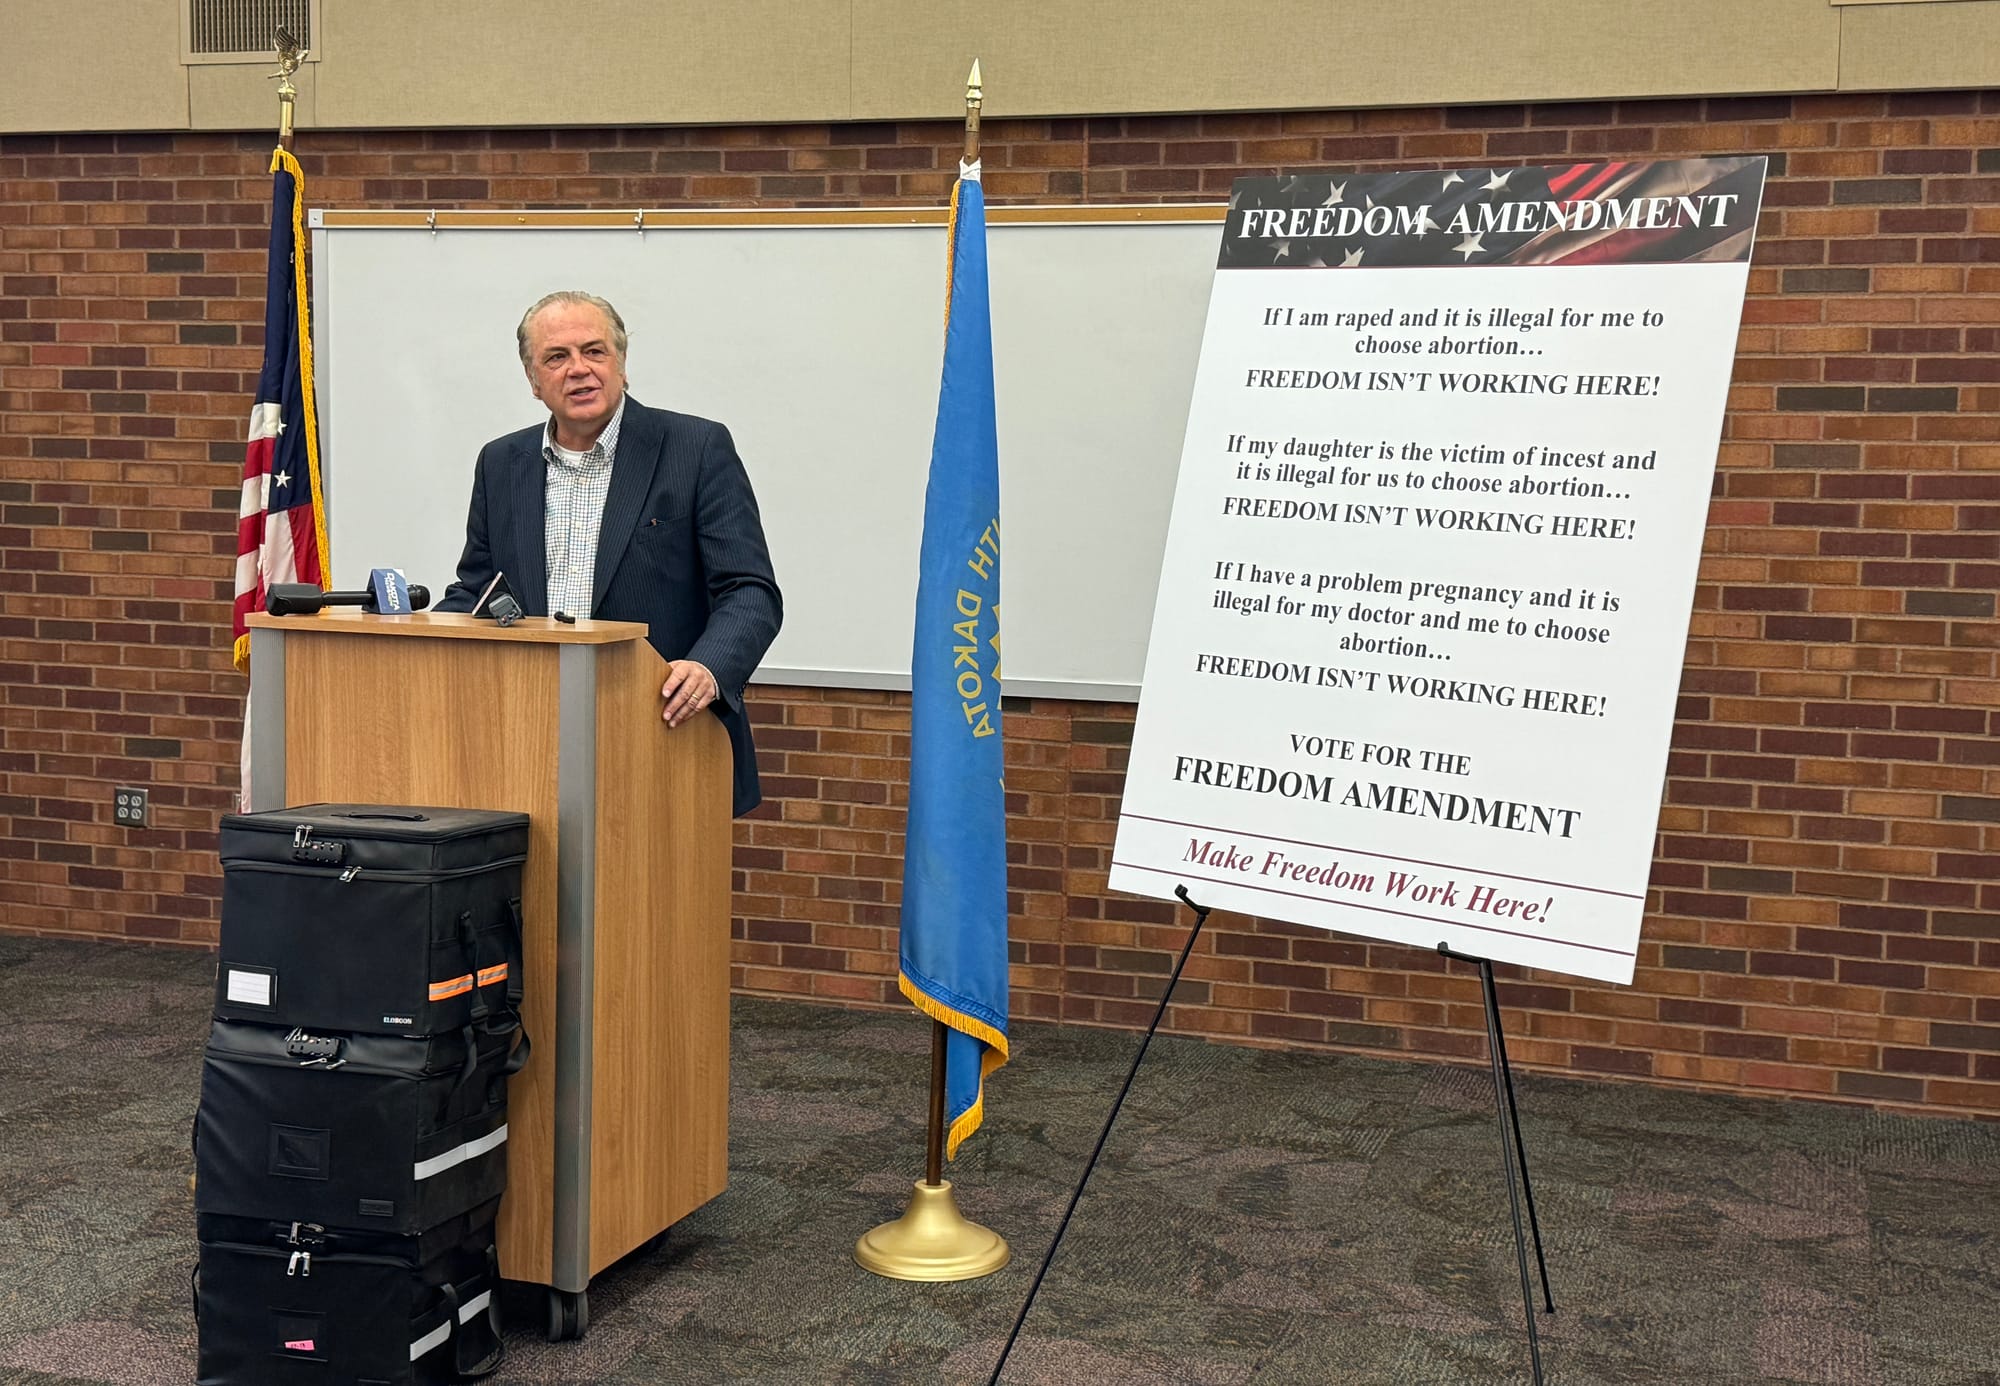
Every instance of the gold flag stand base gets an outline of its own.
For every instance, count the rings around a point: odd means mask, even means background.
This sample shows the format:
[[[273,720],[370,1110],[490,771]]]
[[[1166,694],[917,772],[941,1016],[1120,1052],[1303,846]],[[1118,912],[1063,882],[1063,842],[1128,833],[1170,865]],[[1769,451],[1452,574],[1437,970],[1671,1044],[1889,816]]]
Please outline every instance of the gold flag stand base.
[[[1010,1250],[1004,1239],[991,1230],[965,1219],[956,1206],[949,1180],[934,1185],[918,1181],[903,1216],[878,1226],[858,1239],[853,1253],[862,1268],[885,1277],[911,1281],[948,1282],[979,1278],[1002,1269],[1010,1260]]]

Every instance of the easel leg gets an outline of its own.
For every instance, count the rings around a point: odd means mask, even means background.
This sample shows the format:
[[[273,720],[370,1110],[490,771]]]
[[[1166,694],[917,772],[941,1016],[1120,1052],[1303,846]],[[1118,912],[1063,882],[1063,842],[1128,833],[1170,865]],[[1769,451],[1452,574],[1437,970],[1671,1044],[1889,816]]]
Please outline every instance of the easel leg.
[[[1159,999],[1155,1014],[1135,1052],[1124,1083],[1114,1102],[1065,1212],[1059,1222],[1039,1268],[989,1378],[988,1386],[998,1386],[1000,1377],[1090,1177],[1098,1161],[1151,1042],[1163,1018],[1201,929],[1212,911],[1193,901],[1184,884],[1175,887],[1175,895],[1195,913],[1195,923]]]
[[[1506,1112],[1511,1126],[1516,1159],[1547,1312],[1555,1311],[1518,1114],[1518,1104],[1500,1022],[1496,988],[1490,960],[1484,960],[1481,965],[1491,1048],[1498,1057],[1499,1072],[1504,1080]]]
[[[1546,1304],[1553,1313],[1545,1260],[1527,1174],[1525,1150],[1521,1137],[1510,1066],[1506,1056],[1491,960],[1455,953],[1440,942],[1438,952],[1446,958],[1475,963],[1480,969],[1498,1128],[1532,1368],[1536,1386],[1544,1382],[1535,1312],[1527,1262],[1527,1240],[1522,1226],[1521,1207],[1524,1190]]]

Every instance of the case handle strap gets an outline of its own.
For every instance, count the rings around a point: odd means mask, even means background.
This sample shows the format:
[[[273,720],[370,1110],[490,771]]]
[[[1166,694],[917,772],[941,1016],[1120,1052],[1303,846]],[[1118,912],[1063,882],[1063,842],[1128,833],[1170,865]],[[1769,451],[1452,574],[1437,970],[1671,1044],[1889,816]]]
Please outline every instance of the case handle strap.
[[[461,1029],[461,1035],[465,1050],[465,1060],[458,1079],[454,1085],[449,1100],[455,1102],[458,1096],[476,1072],[478,1065],[477,1031],[474,1025],[468,1024]]]
[[[508,971],[505,995],[509,1009],[518,1014],[524,995],[524,922],[521,897],[512,897],[508,903],[511,923],[506,942]]]
[[[478,950],[472,910],[468,909],[460,912],[457,919],[457,930],[464,973],[473,977],[469,1017],[475,1022],[484,1021],[490,1012],[485,996],[485,986],[481,984],[484,972]]]
[[[530,1037],[524,1026],[516,1019],[514,1027],[517,1038],[501,1071],[503,1077],[510,1077],[523,1069],[529,1061],[532,1048]]]

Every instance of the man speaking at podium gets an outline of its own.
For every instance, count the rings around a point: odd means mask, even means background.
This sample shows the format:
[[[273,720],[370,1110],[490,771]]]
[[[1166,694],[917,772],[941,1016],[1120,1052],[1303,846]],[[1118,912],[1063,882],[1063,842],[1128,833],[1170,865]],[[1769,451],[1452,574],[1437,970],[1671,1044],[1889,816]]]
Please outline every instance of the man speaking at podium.
[[[551,411],[547,422],[490,441],[478,456],[464,548],[455,580],[436,609],[469,612],[496,572],[503,573],[526,613],[646,622],[652,647],[669,663],[662,716],[673,727],[711,707],[728,730],[734,758],[733,813],[755,809],[761,797],[742,691],[779,629],[782,607],[752,488],[726,428],[713,421],[644,406],[626,394],[626,328],[608,301],[578,291],[548,294],[526,312],[516,332],[532,394]]]

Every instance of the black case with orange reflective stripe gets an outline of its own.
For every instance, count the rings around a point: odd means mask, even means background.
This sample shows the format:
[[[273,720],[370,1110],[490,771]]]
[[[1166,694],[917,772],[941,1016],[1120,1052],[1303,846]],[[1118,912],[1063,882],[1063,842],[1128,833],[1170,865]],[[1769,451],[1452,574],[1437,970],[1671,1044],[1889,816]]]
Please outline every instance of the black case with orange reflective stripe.
[[[220,844],[224,878],[215,1018],[361,1034],[428,1035],[450,1033],[517,1010],[520,995],[522,874],[529,843],[526,814],[478,810],[350,804],[318,804],[223,818]]]

